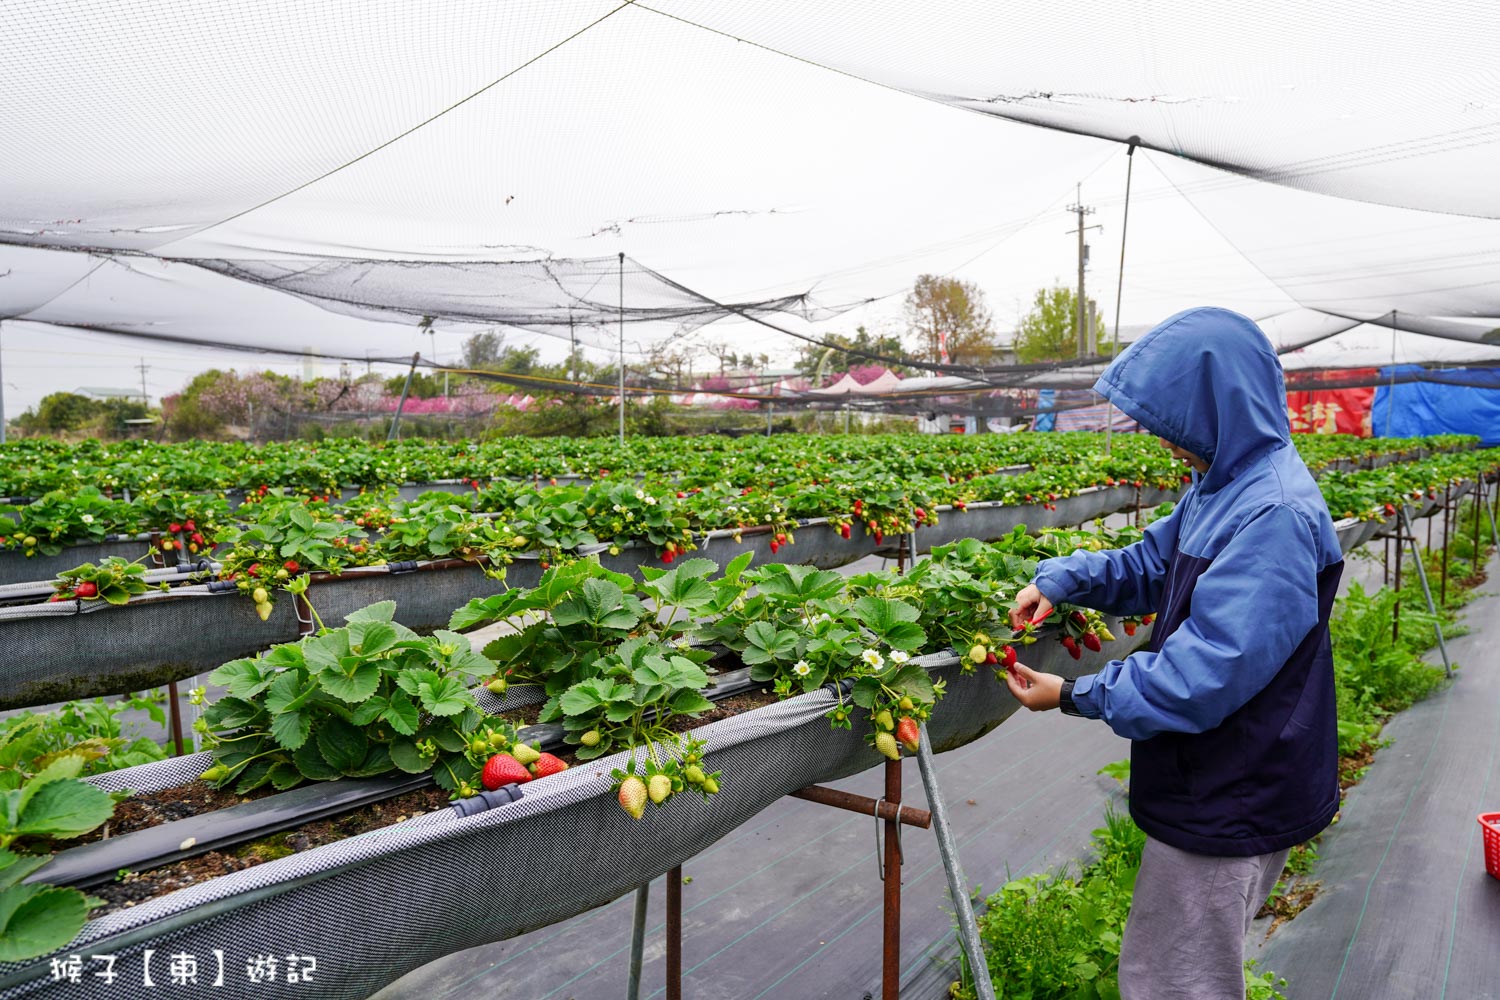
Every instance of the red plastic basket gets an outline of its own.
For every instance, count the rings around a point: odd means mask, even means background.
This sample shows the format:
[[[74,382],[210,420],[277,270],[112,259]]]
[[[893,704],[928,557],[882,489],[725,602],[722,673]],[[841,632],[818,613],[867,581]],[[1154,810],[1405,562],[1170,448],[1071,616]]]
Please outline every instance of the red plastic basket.
[[[1500,879],[1500,812],[1479,814],[1478,819],[1482,829],[1486,869],[1491,876]]]

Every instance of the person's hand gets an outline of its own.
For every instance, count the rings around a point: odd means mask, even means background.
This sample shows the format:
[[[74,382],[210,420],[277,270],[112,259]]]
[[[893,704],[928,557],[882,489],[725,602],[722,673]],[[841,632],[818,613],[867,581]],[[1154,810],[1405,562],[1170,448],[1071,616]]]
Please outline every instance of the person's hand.
[[[1051,611],[1054,605],[1038,590],[1035,584],[1029,584],[1017,595],[1014,607],[1008,612],[1012,629],[1018,630],[1026,626],[1039,617]]]
[[[1057,675],[1038,672],[1018,662],[1006,671],[1006,683],[1013,696],[1024,706],[1033,711],[1044,711],[1059,707],[1061,689],[1064,678]]]

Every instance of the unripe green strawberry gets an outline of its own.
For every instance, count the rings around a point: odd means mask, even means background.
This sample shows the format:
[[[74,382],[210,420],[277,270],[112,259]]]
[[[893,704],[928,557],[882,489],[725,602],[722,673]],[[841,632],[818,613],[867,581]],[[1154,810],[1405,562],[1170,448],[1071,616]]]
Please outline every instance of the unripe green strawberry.
[[[894,721],[891,713],[887,710],[883,710],[874,716],[872,720],[879,730],[890,730],[894,728]]]
[[[709,795],[716,794],[719,790],[719,786],[717,780],[710,776],[705,778],[702,784],[702,790]]]
[[[469,751],[476,754],[482,754],[487,752],[490,748],[488,742],[484,739],[480,737],[476,737],[468,742],[468,747]]]
[[[875,749],[889,759],[894,760],[900,760],[901,754],[895,736],[888,732],[883,731],[876,734],[874,742]]]
[[[689,784],[700,785],[704,783],[705,779],[705,774],[699,766],[695,764],[687,767],[683,773],[684,778]]]
[[[508,687],[508,683],[504,677],[496,677],[487,683],[486,687],[492,694],[499,695],[504,694]]]
[[[582,734],[580,741],[581,745],[588,747],[596,747],[601,741],[601,734],[596,730],[589,730]]]
[[[256,605],[257,614],[263,622],[268,620],[275,606],[268,602],[263,602]]]
[[[902,717],[898,722],[895,733],[896,738],[911,752],[917,752],[920,742],[920,731],[917,721],[910,717]]]
[[[490,748],[498,750],[506,748],[509,744],[509,741],[503,733],[498,731],[492,731],[489,735],[487,741]]]
[[[969,657],[971,661],[977,664],[985,662],[987,654],[986,648],[980,644],[975,644],[971,649],[969,653]]]
[[[672,794],[672,783],[670,777],[664,774],[655,774],[649,780],[647,786],[649,799],[654,803],[660,805]]]
[[[267,591],[262,587],[256,587],[252,593],[252,597],[255,603],[259,604],[267,602],[269,596]]]
[[[511,752],[511,755],[523,765],[528,766],[538,760],[541,755],[540,751],[528,744],[518,742]]]
[[[640,819],[643,815],[648,798],[648,789],[639,777],[629,776],[623,782],[618,792],[618,800],[622,808],[634,819]]]
[[[222,780],[229,773],[228,768],[220,764],[215,764],[206,770],[200,775],[200,779],[204,781],[211,782]]]
[[[910,697],[902,697],[899,702],[899,708],[904,711],[913,711],[915,704]]]

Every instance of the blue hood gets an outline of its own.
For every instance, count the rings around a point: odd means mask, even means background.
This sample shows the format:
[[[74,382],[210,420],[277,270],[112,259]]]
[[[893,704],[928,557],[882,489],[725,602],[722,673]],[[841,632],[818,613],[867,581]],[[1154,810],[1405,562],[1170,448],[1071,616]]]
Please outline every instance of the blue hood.
[[[1291,442],[1282,367],[1268,339],[1252,320],[1229,310],[1207,307],[1187,310],[1166,320],[1133,344],[1104,371],[1094,389],[1155,435],[1203,458],[1210,466],[1200,485],[1204,493],[1218,490],[1257,458]]]

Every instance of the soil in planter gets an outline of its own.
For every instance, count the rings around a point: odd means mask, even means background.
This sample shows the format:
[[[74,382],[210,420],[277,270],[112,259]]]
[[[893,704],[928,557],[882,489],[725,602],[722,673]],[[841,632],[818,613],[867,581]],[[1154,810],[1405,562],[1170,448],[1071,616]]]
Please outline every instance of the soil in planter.
[[[346,813],[306,824],[291,831],[283,831],[235,848],[211,852],[143,873],[126,873],[114,882],[90,890],[109,904],[92,912],[89,917],[95,918],[193,884],[401,822],[415,815],[433,811],[450,805],[449,793],[431,786]]]
[[[401,822],[413,816],[450,806],[449,792],[431,786],[222,851],[215,851],[143,873],[123,872],[116,881],[90,890],[107,904],[91,912],[92,919],[203,881]],[[121,802],[110,825],[113,835],[232,806],[246,800],[228,791],[214,789],[202,782],[193,783]],[[681,720],[684,732],[779,701],[770,691],[751,691],[724,700],[698,718]],[[518,716],[529,714],[534,718],[541,706],[530,706],[505,715],[511,721],[522,724]],[[572,752],[560,755],[570,766],[576,763]]]

